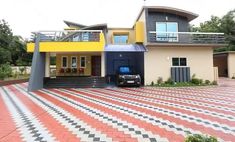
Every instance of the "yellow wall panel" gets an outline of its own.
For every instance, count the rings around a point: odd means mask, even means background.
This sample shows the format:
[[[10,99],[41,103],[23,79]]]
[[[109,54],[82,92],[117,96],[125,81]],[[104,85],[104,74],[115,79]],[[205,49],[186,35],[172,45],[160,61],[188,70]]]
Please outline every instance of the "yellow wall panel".
[[[81,52],[98,51],[104,51],[105,41],[103,33],[101,33],[100,36],[100,41],[98,42],[40,42],[39,47],[40,45],[40,47],[39,51],[42,52]],[[28,43],[27,46],[27,52],[33,52],[35,44],[33,43]]]
[[[136,43],[143,43],[144,41],[144,23],[140,21],[138,21],[137,23],[136,21],[135,28],[135,37]]]

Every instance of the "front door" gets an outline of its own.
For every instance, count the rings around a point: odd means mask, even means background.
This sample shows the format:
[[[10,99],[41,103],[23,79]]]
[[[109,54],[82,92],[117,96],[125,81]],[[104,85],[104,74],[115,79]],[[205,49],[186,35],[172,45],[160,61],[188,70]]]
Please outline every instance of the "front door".
[[[101,76],[101,56],[91,56],[91,64],[92,68],[91,73],[92,71],[92,76]]]

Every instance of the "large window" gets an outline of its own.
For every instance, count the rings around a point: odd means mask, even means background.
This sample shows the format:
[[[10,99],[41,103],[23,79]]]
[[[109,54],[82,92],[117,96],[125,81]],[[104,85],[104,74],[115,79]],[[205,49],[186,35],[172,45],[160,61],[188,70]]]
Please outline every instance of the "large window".
[[[178,34],[175,32],[178,32],[178,23],[176,22],[156,22],[156,40],[159,41],[175,42],[179,41],[178,40]]]
[[[187,58],[185,58],[173,57],[172,60],[172,66],[187,66]]]
[[[80,59],[80,68],[86,68],[86,56],[81,56]]]
[[[68,57],[64,56],[62,58],[62,67],[64,68],[68,67]]]
[[[113,40],[114,44],[127,44],[128,42],[128,35],[127,34],[125,35],[126,34],[120,35],[116,35],[116,33],[113,37]]]
[[[77,68],[77,57],[76,56],[72,56],[71,59],[71,68]]]

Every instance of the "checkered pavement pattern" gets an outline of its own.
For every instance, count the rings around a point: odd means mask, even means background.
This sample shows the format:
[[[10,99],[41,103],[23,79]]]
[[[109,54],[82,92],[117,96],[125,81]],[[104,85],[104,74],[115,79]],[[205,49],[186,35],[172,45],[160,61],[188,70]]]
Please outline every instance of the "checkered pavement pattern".
[[[231,142],[235,141],[235,81],[231,80],[221,79],[219,87],[196,87],[174,88],[156,88],[152,87],[130,88],[98,88],[78,89],[74,88],[64,89],[43,89],[32,92],[27,92],[28,83],[15,84],[7,86],[0,87],[0,141],[18,142],[19,141],[34,142],[51,142],[55,141],[76,142],[145,142],[182,142],[188,134],[205,134],[217,137],[221,141]]]

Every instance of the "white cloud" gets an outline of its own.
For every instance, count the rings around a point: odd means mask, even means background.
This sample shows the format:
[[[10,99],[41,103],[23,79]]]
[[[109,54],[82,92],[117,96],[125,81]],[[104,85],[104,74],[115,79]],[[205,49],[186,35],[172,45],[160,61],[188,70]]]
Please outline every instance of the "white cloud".
[[[144,4],[144,0],[5,0],[0,3],[1,6],[0,11],[0,19],[5,19],[9,24],[13,30],[14,34],[20,35],[24,37],[30,37],[30,32],[34,31],[43,30],[62,30],[65,26],[62,20],[67,20],[83,24],[90,25],[100,23],[107,23],[109,27],[131,27],[133,24],[141,8]],[[221,16],[225,14],[230,10],[235,8],[235,0],[219,0],[215,1],[209,0],[146,0],[145,4],[148,5],[169,6],[186,10],[199,14],[199,17],[191,23],[197,25],[205,20],[209,20],[211,15]]]

